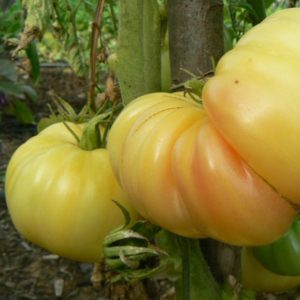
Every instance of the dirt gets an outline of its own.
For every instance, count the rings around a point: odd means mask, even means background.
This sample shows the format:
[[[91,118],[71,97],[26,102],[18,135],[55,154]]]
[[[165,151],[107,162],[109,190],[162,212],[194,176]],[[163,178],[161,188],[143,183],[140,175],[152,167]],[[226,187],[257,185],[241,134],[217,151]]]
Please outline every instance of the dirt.
[[[1,202],[0,209],[0,299],[6,300],[33,299],[43,300],[50,299],[104,300],[109,299],[152,300],[175,300],[174,289],[170,283],[164,280],[160,281],[148,280],[133,284],[123,282],[111,283],[112,273],[105,266],[101,266],[101,280],[99,284],[93,284],[91,280],[94,266],[90,264],[75,262],[50,253],[32,244],[21,237],[12,224],[5,202],[4,185],[5,170],[12,154],[18,146],[37,133],[34,125],[22,125],[17,122],[14,117],[5,116],[0,126],[0,198]],[[48,67],[42,69],[41,81],[36,88],[39,95],[39,102],[32,107],[37,119],[48,114],[47,104],[51,102],[51,94],[55,93],[73,104],[76,108],[80,108],[84,104],[87,87],[86,81],[74,75],[69,68],[58,68]]]

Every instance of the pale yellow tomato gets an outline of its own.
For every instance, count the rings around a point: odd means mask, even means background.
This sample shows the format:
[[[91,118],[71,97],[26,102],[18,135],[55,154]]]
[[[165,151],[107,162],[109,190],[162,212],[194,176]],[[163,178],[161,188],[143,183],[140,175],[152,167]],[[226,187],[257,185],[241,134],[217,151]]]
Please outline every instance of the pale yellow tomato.
[[[296,204],[300,204],[300,100],[300,8],[280,10],[251,30],[239,41],[235,48],[226,54],[217,65],[216,74],[204,87],[203,97],[204,105],[210,119],[226,140],[254,171],[280,194],[288,200]]]
[[[73,136],[63,123],[57,123],[47,128],[36,136],[30,139],[17,149],[10,160],[6,175],[6,198],[10,214],[17,229],[24,237],[36,244],[54,253],[76,260],[90,262],[100,261],[102,254],[102,243],[105,236],[111,231],[125,222],[121,211],[112,200],[117,201],[131,212],[132,221],[138,216],[128,203],[128,200],[114,177],[106,149],[97,149],[89,151],[81,149]],[[80,139],[82,134],[83,126],[71,123],[67,124]]]
[[[190,99],[179,94],[156,93],[143,96],[130,103],[117,118],[109,134],[108,147],[114,171],[121,185],[128,194],[131,202],[141,215],[152,222],[178,234],[191,237],[212,237],[232,244],[243,245],[255,245],[267,243],[277,238],[287,230],[295,216],[295,211],[280,195],[246,164],[240,156],[223,138],[211,123],[202,107]]]

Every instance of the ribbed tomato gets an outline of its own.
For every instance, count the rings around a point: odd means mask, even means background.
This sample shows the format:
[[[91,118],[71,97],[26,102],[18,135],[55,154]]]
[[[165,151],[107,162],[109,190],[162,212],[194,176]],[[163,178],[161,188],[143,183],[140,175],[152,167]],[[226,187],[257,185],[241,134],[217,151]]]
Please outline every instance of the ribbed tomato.
[[[124,218],[121,211],[112,200],[118,201],[130,211],[133,221],[138,216],[128,203],[127,199],[114,177],[106,149],[85,150],[80,148],[74,137],[63,123],[57,123],[45,129],[41,133],[25,142],[13,155],[9,163],[6,176],[6,198],[10,214],[17,229],[24,237],[36,244],[54,253],[76,260],[90,262],[100,261],[102,254],[102,243],[105,236],[112,230],[124,223]],[[84,126],[71,123],[67,124],[80,139]]]
[[[191,237],[202,237],[209,236],[232,244],[243,245],[255,245],[264,244],[275,239],[287,230],[295,215],[295,211],[281,196],[247,165],[241,157],[224,139],[209,120],[203,108],[189,98],[177,94],[156,93],[143,96],[130,103],[122,112],[114,123],[109,135],[108,146],[114,171],[123,188],[128,193],[130,200],[139,213],[149,220],[178,234]]]
[[[209,236],[232,244],[243,245],[260,245],[273,241],[287,231],[296,215],[294,207],[300,204],[300,116],[300,86],[298,82],[300,75],[300,7],[278,11],[244,35],[233,49],[223,56],[217,66],[215,74],[205,85],[202,95],[203,107],[182,96],[160,93],[145,95],[127,106],[112,127],[108,146],[115,174],[137,210],[147,219],[178,234],[193,237]]]

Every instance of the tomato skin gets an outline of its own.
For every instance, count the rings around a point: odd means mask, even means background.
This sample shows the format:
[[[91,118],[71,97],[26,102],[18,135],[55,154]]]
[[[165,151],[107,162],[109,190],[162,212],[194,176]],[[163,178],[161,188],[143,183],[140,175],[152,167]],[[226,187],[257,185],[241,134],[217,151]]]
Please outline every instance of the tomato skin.
[[[106,149],[99,149],[87,151],[80,148],[72,135],[62,123],[57,123],[47,128],[37,135],[21,145],[13,155],[7,168],[5,189],[8,208],[14,224],[18,231],[26,238],[36,244],[56,254],[72,259],[85,262],[95,262],[100,260],[102,255],[102,240],[112,230],[124,223],[124,218],[119,208],[114,204],[112,200],[118,201],[130,211],[133,221],[138,216],[128,203],[126,196],[119,186],[113,174]],[[67,123],[80,138],[83,129],[82,125]]]
[[[204,88],[203,95],[203,102],[210,119],[226,140],[241,156],[249,166],[255,170],[258,174],[284,197],[296,204],[300,204],[300,188],[299,184],[300,172],[300,117],[300,87],[298,80],[300,73],[300,7],[278,11],[244,35],[234,49],[225,54],[218,64],[215,76],[208,81]]]
[[[252,248],[243,248],[241,255],[241,281],[244,287],[257,291],[262,292],[283,292],[296,287],[300,285],[300,276],[285,276],[276,274],[264,268],[255,258],[252,252]]]
[[[266,268],[272,272],[283,275],[290,275],[295,276],[300,275],[300,215],[295,220],[290,229],[281,237],[277,240],[272,243],[271,244],[253,248],[252,250],[254,255],[259,262]]]
[[[114,171],[122,187],[128,194],[131,202],[137,211],[148,220],[180,235],[197,238],[207,236],[236,245],[260,245],[276,239],[287,230],[295,216],[295,210],[283,199],[250,168],[244,162],[239,155],[222,137],[209,121],[203,108],[188,98],[177,94],[155,93],[142,96],[126,106],[113,125],[109,135],[108,147]]]

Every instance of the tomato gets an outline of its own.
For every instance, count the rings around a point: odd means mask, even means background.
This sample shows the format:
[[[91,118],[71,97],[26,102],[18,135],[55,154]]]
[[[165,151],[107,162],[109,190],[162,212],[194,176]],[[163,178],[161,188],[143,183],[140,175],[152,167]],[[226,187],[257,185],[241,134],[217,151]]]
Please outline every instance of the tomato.
[[[148,220],[180,235],[191,237],[211,237],[235,245],[260,245],[276,239],[287,230],[295,216],[295,209],[258,175],[225,140],[209,119],[203,107],[190,99],[179,94],[155,93],[142,96],[126,106],[113,125],[109,134],[108,147],[113,168],[117,178],[137,211]]]
[[[270,244],[258,247],[253,248],[253,253],[256,258],[264,267],[273,272],[278,274],[287,275],[300,275],[300,216],[298,216],[294,222],[289,230],[281,237],[277,240]]]
[[[281,292],[286,291],[290,289],[295,288],[300,285],[300,276],[285,276],[276,274],[271,272],[263,267],[255,258],[250,248],[243,248],[241,255],[241,280],[244,287],[254,290],[258,291],[267,292]]]
[[[190,237],[211,237],[234,245],[261,245],[273,242],[287,231],[296,215],[295,205],[300,204],[300,116],[300,86],[297,81],[300,76],[300,7],[279,11],[248,32],[237,44],[235,48],[224,55],[217,66],[215,76],[208,80],[202,93],[203,107],[182,96],[160,93],[146,95],[134,101],[118,117],[110,132],[108,147],[114,171],[123,189],[127,192],[134,207],[148,220],[178,234]]]
[[[5,189],[8,208],[15,226],[24,237],[36,244],[52,252],[71,259],[87,262],[100,261],[102,253],[102,242],[104,238],[110,231],[124,223],[124,218],[121,211],[112,200],[117,201],[131,212],[133,221],[137,216],[129,204],[127,198],[114,177],[109,160],[107,149],[97,149],[89,151],[81,149],[73,136],[63,123],[57,123],[45,129],[41,133],[27,141],[16,150],[11,159],[7,168]],[[71,123],[67,124],[80,139],[84,126]]]
[[[300,187],[299,183],[300,173],[300,86],[298,80],[300,73],[300,7],[278,11],[269,17],[259,25],[250,30],[237,44],[235,48],[224,55],[217,66],[215,76],[208,81],[204,88],[203,95],[204,105],[211,121],[224,138],[251,168],[267,183],[285,199],[298,205],[300,204]]]

